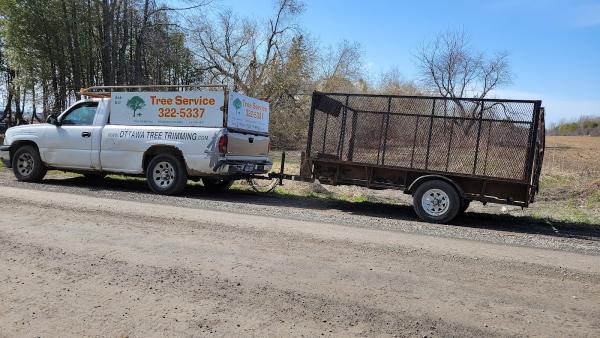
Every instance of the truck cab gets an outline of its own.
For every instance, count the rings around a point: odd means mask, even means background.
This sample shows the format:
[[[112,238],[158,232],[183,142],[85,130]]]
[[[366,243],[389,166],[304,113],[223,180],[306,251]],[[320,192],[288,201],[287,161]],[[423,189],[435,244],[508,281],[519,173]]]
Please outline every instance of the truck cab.
[[[142,104],[133,105],[131,98],[128,105],[138,109],[124,110],[114,103],[115,97],[123,98],[132,97],[132,92],[121,94],[112,87],[97,87],[82,92],[94,97],[78,101],[59,115],[49,117],[47,123],[14,127],[7,130],[4,143],[0,148],[0,157],[7,167],[12,168],[17,179],[24,181],[41,181],[49,168],[80,173],[95,179],[111,173],[130,175],[145,175],[152,190],[162,194],[176,194],[183,190],[188,179],[202,180],[204,185],[210,188],[221,189],[229,187],[234,180],[268,172],[272,165],[268,158],[269,144],[268,133],[249,129],[227,128],[227,105],[224,100],[225,91],[185,91],[185,97],[199,97],[188,101],[178,100],[185,105],[177,106],[164,101],[152,106],[149,100]],[[182,97],[179,91],[160,91],[163,97]],[[211,96],[217,97],[213,107],[202,105],[213,101],[200,99]],[[141,100],[152,95],[146,91],[143,95],[135,91],[135,97]],[[152,107],[142,110],[146,104]],[[165,117],[166,110],[170,114]]]

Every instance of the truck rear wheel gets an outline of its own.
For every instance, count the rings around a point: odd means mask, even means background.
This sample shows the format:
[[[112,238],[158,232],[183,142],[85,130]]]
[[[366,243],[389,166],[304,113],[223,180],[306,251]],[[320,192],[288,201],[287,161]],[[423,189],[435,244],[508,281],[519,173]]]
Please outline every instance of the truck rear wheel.
[[[12,166],[14,175],[19,181],[30,182],[36,182],[41,181],[48,171],[45,165],[42,161],[38,151],[34,146],[26,145],[17,149],[14,154],[12,160]]]
[[[182,192],[187,184],[187,172],[182,160],[172,154],[164,153],[155,156],[150,162],[147,168],[146,173],[147,181],[150,189],[156,193],[164,195],[174,195]]]
[[[446,182],[439,180],[432,180],[422,183],[416,190],[413,197],[413,206],[417,214],[422,220],[433,223],[448,223],[456,217],[461,207],[461,201],[458,193],[452,185]]]

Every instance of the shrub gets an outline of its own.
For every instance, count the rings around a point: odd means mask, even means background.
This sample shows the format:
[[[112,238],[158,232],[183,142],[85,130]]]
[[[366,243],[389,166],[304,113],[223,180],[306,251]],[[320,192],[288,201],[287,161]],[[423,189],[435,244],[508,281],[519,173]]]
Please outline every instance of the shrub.
[[[584,116],[572,121],[562,121],[555,125],[551,126],[548,132],[549,135],[572,136],[600,136],[600,117],[594,116]]]

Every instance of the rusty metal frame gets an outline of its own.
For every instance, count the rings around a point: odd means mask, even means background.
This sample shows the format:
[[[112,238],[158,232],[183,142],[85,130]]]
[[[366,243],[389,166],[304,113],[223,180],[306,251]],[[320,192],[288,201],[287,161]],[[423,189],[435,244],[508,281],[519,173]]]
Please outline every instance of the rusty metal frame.
[[[492,178],[479,175],[474,175],[425,170],[402,167],[396,167],[381,165],[371,165],[347,161],[342,161],[330,159],[311,159],[313,167],[312,177],[304,177],[301,181],[309,181],[318,180],[322,183],[336,185],[356,185],[374,189],[386,189],[401,190],[409,194],[408,187],[421,176],[428,175],[440,176],[451,180],[465,192],[465,197],[471,200],[477,200],[485,203],[490,202],[526,207],[531,203],[530,196],[532,186],[525,183],[521,180]],[[388,184],[372,181],[375,170],[384,175],[402,177],[402,183]],[[502,186],[509,187],[505,196],[490,195],[490,188]],[[363,172],[361,176],[351,176],[344,173],[354,168],[358,172]],[[324,168],[333,168],[334,175],[321,175]],[[522,198],[516,199],[512,196],[519,196]]]

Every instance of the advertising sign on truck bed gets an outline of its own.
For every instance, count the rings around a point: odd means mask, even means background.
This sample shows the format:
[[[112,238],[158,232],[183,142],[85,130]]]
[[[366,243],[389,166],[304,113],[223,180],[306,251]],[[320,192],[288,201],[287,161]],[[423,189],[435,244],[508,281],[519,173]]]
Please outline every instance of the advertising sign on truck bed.
[[[269,124],[269,112],[270,110],[268,102],[263,101],[234,92],[229,93],[227,127],[235,130],[260,133],[261,134],[268,134]]]
[[[186,91],[184,92],[113,92],[111,103],[110,123],[118,125],[141,125],[174,126],[217,127],[223,127],[223,121],[224,91]]]

